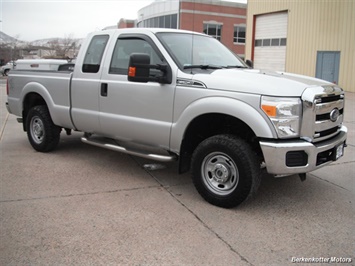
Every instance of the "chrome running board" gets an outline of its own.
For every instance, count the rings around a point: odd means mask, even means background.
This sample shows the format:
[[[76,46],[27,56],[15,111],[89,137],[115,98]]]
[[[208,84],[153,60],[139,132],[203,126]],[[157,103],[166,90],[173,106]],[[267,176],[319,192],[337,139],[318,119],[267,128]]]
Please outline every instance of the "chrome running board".
[[[85,133],[85,136],[81,138],[81,141],[87,144],[119,152],[127,154],[144,158],[162,162],[167,162],[176,161],[178,157],[174,154],[170,155],[164,155],[149,153],[142,151],[135,150],[135,151],[127,149],[127,148],[114,144],[105,142],[103,139],[90,139]]]

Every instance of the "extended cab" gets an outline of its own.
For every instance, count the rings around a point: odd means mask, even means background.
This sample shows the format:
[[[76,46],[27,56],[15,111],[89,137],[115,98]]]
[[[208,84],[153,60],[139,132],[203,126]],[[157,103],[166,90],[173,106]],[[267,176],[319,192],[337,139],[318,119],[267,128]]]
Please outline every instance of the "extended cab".
[[[163,29],[123,29],[96,32],[89,35],[82,46],[75,65],[65,65],[57,71],[12,70],[8,78],[8,97],[7,108],[9,112],[19,117],[34,149],[43,152],[51,151],[58,145],[62,128],[70,135],[71,130],[83,132],[82,141],[92,145],[164,162],[178,160],[180,173],[191,170],[195,187],[208,202],[221,207],[234,207],[256,192],[260,183],[262,170],[277,176],[299,174],[303,180],[306,174],[340,158],[346,145],[347,129],[343,126],[344,106],[344,91],[336,85],[322,80],[293,74],[252,69],[215,39],[209,36],[193,32]]]

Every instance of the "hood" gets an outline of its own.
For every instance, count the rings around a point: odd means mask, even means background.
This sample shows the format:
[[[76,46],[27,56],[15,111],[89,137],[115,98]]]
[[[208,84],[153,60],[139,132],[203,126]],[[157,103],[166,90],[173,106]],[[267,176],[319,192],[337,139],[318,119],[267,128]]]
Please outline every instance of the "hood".
[[[208,74],[195,74],[193,77],[194,80],[203,82],[209,89],[223,90],[240,92],[273,96],[291,96],[300,97],[305,89],[311,87],[317,87],[327,85],[332,85],[332,83],[322,80],[310,77],[288,73],[265,70],[247,69],[220,69]]]

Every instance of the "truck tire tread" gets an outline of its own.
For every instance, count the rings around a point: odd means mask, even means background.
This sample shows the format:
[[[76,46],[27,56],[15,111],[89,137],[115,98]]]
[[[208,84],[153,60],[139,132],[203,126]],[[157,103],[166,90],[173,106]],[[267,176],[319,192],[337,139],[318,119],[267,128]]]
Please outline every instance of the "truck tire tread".
[[[55,125],[52,120],[47,106],[43,105],[38,105],[40,106],[35,106],[30,109],[27,115],[26,120],[27,135],[30,143],[32,147],[36,150],[40,152],[48,152],[54,150],[57,146],[60,140],[60,136],[61,128]],[[33,119],[39,119],[35,121],[42,126],[41,129],[43,132],[43,138],[39,139],[39,138],[35,139],[34,135],[37,135],[33,131]]]
[[[205,200],[214,205],[225,208],[230,208],[235,207],[251,197],[255,195],[261,182],[261,175],[260,164],[258,163],[257,156],[245,140],[239,138],[233,135],[224,134],[211,137],[201,142],[194,152],[192,158],[192,176],[193,182],[198,192]],[[228,160],[233,161],[233,165],[232,169],[236,168],[235,172],[239,179],[228,192],[222,190],[218,192],[218,182],[215,182],[211,176],[204,175],[204,163],[207,157],[216,153],[216,159],[219,153],[222,157],[228,158],[225,164],[228,169]],[[223,167],[223,159],[221,164]]]

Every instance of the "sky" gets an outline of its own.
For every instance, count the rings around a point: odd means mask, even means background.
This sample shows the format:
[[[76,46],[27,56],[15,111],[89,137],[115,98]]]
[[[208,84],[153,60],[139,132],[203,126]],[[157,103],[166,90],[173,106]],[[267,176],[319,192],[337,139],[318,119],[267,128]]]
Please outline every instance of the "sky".
[[[0,31],[18,39],[24,41],[32,41],[49,38],[63,38],[67,37],[74,38],[83,38],[89,33],[93,31],[100,30],[108,26],[116,25],[121,18],[132,19],[136,19],[138,10],[155,1],[153,0],[56,0],[0,0]],[[246,0],[228,0],[235,2],[242,2],[246,3]]]
[[[0,0],[0,30],[8,35],[24,41],[32,41],[40,39],[56,37],[62,38],[70,36],[73,38],[82,38],[92,31],[100,30],[108,26],[116,25],[120,18],[135,19],[139,9],[154,2],[150,0],[99,0],[98,1],[86,0]]]

